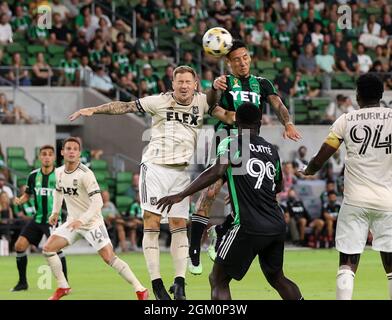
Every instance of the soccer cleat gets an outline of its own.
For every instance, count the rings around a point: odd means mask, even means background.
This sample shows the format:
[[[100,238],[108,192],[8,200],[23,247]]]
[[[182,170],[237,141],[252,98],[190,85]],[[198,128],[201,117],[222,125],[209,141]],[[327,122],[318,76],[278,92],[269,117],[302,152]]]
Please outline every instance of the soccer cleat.
[[[174,300],[186,300],[185,291],[185,290],[184,286],[177,283],[175,283],[170,287],[169,292],[174,295]]]
[[[189,261],[188,268],[189,272],[194,275],[201,275],[203,270],[202,265],[200,262],[198,266],[194,266],[192,263],[192,261]]]
[[[28,284],[26,283],[25,283],[18,282],[16,286],[9,291],[14,292],[25,290],[29,289],[28,288]]]
[[[216,255],[216,245],[218,236],[215,228],[215,225],[213,225],[207,230],[208,236],[210,239],[210,244],[207,250],[208,255],[212,261],[215,261]]]
[[[64,296],[70,294],[71,290],[71,288],[57,288],[55,292],[48,300],[59,300]]]
[[[136,293],[138,300],[148,300],[149,295],[148,290],[148,289],[143,290],[145,291],[137,291]]]
[[[159,287],[161,288],[153,288],[153,292],[155,296],[156,300],[172,300],[170,296],[164,287]]]

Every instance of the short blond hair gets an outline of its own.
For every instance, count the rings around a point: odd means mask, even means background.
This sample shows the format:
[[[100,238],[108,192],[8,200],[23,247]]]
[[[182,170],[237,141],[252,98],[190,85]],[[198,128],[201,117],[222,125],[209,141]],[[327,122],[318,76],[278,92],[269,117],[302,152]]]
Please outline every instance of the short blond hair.
[[[197,75],[194,69],[191,67],[184,65],[183,66],[179,66],[174,69],[173,74],[173,78],[175,78],[177,74],[180,74],[187,73],[187,72],[192,74],[195,79],[197,78]]]

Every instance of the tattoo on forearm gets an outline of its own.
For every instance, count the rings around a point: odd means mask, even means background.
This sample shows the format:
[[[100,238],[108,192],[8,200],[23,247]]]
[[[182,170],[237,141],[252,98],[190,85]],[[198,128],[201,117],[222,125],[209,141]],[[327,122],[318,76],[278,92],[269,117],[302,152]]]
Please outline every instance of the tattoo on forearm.
[[[216,105],[220,99],[221,95],[221,91],[220,90],[216,90],[210,89],[207,93],[207,102],[210,107],[212,107]]]
[[[280,122],[284,125],[288,122],[290,121],[289,113],[287,109],[282,102],[280,102],[276,110],[277,111],[276,113],[278,118]]]
[[[135,101],[128,102],[114,101],[94,108],[94,113],[97,114],[110,114],[115,115],[129,113],[136,112],[137,110]]]

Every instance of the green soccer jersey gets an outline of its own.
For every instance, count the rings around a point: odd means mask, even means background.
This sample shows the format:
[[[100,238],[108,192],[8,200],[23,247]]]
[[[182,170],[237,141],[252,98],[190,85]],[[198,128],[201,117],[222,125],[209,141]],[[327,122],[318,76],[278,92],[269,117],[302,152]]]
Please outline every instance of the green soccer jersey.
[[[33,197],[34,201],[35,209],[35,214],[32,216],[36,223],[41,224],[48,224],[48,219],[52,211],[53,205],[53,200],[56,184],[55,169],[50,174],[46,175],[42,173],[41,169],[36,169],[30,173],[27,182],[27,186],[26,193]],[[59,217],[59,223],[60,221],[61,214]]]
[[[113,56],[113,62],[119,64],[119,71],[121,75],[123,75],[127,73],[129,69],[129,58],[125,55],[127,54],[114,53]]]
[[[60,67],[63,68],[64,68],[65,75],[69,80],[74,81],[76,77],[76,72],[79,68],[79,62],[75,59],[70,60],[72,61],[67,61],[66,59],[62,59],[60,63]]]
[[[260,108],[261,112],[262,112],[265,105],[268,101],[267,98],[271,95],[277,95],[277,92],[270,80],[252,75],[246,78],[235,77],[234,75],[226,76],[227,89],[223,93],[219,105],[220,106],[229,111],[236,111],[241,104],[245,102],[251,102]],[[216,129],[219,130],[224,128],[229,130],[235,127],[219,122]]]

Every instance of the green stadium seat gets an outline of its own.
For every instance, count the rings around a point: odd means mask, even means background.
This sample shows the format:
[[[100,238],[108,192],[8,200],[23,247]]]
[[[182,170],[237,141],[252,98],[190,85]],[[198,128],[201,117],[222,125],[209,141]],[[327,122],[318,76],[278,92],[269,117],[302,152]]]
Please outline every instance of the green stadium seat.
[[[30,171],[30,167],[26,159],[22,158],[8,158],[8,166],[12,169],[13,169],[17,171]]]
[[[65,51],[65,47],[57,45],[50,45],[49,47],[48,45],[47,51],[49,54],[53,56],[58,55],[63,55]]]
[[[27,59],[27,63],[29,66],[33,66],[36,62],[36,57],[30,57]]]
[[[95,159],[91,160],[91,170],[96,171],[103,171],[108,170],[108,165],[107,161],[103,160],[98,160]]]
[[[123,172],[117,172],[116,177],[116,182],[118,183],[120,182],[125,183],[129,183],[129,185],[132,181],[133,175],[133,173],[129,171],[125,171]]]
[[[103,182],[99,183],[98,181],[99,186],[101,191],[109,191],[109,187],[107,183]]]
[[[106,178],[109,173],[106,171],[94,171],[94,174],[97,180],[97,181],[99,184],[105,182],[106,184]]]
[[[163,67],[163,68],[167,66],[168,65],[168,61],[165,59],[154,59],[150,60],[150,62],[151,66],[155,69],[158,69]]]
[[[116,195],[124,195],[128,190],[131,186],[131,183],[129,182],[127,183],[123,182],[119,182],[121,183],[116,183]]]
[[[16,43],[8,44],[10,45],[6,46],[6,50],[9,54],[13,55],[12,54],[16,52],[22,53],[20,52],[25,52],[26,50],[25,46],[21,45],[23,44],[18,43],[14,42]]]
[[[57,67],[59,66],[61,61],[64,57],[62,56],[55,56],[53,57],[48,60],[48,64],[53,67]]]
[[[308,118],[308,114],[306,113],[296,113],[294,117],[296,125],[297,124],[304,124],[306,123]]]
[[[33,165],[34,168],[36,169],[41,167],[41,161],[39,159],[35,159]]]
[[[115,203],[117,208],[119,212],[124,212],[128,209],[130,205],[134,200],[132,197],[121,195],[117,195],[115,198]]]
[[[115,178],[107,177],[106,180],[107,185],[108,183],[109,188],[115,189],[113,188],[115,188],[116,182]]]
[[[23,147],[7,147],[6,151],[7,157],[7,159],[14,158],[20,158],[24,159],[25,155],[25,151]]]
[[[298,99],[294,100],[294,108],[295,114],[298,113],[307,113],[308,111],[308,106],[306,101],[301,99]]]
[[[36,56],[36,54],[40,52],[44,53],[46,52],[46,48],[44,46],[38,45],[31,45],[27,47],[27,52],[32,56]]]

